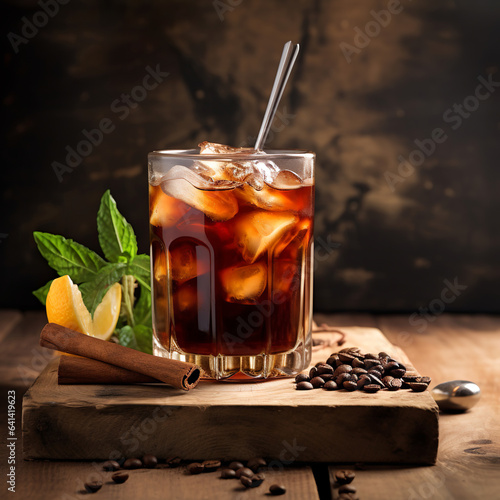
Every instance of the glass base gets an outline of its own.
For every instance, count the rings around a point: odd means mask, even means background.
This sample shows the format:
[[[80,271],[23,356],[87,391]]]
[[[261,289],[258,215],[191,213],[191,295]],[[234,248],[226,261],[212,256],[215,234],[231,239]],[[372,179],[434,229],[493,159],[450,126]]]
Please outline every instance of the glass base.
[[[162,346],[153,335],[153,355],[193,363],[201,367],[204,372],[202,378],[234,382],[253,381],[284,377],[293,377],[309,366],[311,358],[311,336],[307,335],[305,344],[300,342],[292,351],[280,354],[264,354],[253,356],[224,356],[198,355],[186,353],[173,345],[171,351]]]

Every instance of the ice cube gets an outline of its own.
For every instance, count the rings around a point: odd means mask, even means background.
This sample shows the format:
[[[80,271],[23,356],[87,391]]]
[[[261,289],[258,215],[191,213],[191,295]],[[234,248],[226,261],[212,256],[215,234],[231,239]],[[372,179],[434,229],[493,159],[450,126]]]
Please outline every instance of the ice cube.
[[[222,154],[237,154],[253,152],[253,148],[232,147],[230,146],[217,143],[212,143],[208,141],[204,141],[197,146],[200,148],[200,154],[213,154],[217,155]]]
[[[254,304],[264,291],[267,284],[267,267],[261,263],[254,263],[256,264],[233,266],[222,270],[219,275],[224,290],[226,294],[226,301],[246,304]]]
[[[161,285],[166,280],[167,274],[166,255],[162,250],[156,253],[154,260],[154,267],[153,265],[154,273],[154,277],[157,282]]]
[[[247,183],[242,185],[242,186],[235,190],[235,194],[241,202],[252,205],[264,210],[283,211],[297,211],[298,208],[296,202],[285,193],[283,193],[279,190],[272,188],[270,188],[266,183],[261,190],[256,190]]]
[[[176,224],[186,213],[190,208],[178,200],[166,195],[159,187],[150,187],[150,223],[154,226],[170,227]]]
[[[311,229],[311,221],[308,219],[302,219],[280,240],[276,246],[274,254],[278,256],[286,250],[289,256],[293,255],[295,257],[309,233]]]
[[[207,273],[210,267],[210,255],[207,247],[188,241],[176,242],[170,246],[169,250],[170,262],[170,267],[173,280],[180,281],[186,281],[200,275]]]
[[[188,205],[202,212],[215,221],[222,221],[230,219],[238,212],[238,205],[236,199],[232,190],[241,184],[226,181],[222,182],[212,183],[205,180],[186,167],[177,166],[172,168],[169,174],[161,184],[161,188],[165,194],[182,201]],[[199,189],[192,184],[195,182]]]
[[[270,185],[276,189],[286,190],[299,188],[303,185],[302,180],[297,174],[292,171],[288,170],[281,170],[270,184]]]
[[[266,183],[272,183],[275,178],[279,175],[280,169],[273,161],[264,159],[258,160],[253,161],[253,167],[255,171],[259,173],[263,178]]]
[[[280,212],[276,213],[264,211],[255,211],[244,214],[235,221],[235,233],[236,241],[244,259],[250,263],[255,262],[263,252],[270,250],[284,237],[291,231],[298,220],[298,217],[290,213],[286,213]]]

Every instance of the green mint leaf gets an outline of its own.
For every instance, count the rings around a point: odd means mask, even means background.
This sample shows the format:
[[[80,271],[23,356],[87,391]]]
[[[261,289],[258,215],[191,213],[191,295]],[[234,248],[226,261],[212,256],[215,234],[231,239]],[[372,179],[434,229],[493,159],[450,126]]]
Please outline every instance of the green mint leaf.
[[[152,328],[142,325],[137,325],[134,327],[127,325],[119,330],[118,334],[119,344],[150,354],[152,354]]]
[[[108,189],[103,196],[101,202],[97,217],[97,223],[99,242],[105,256],[110,262],[122,262],[131,261],[137,255],[137,242],[135,234],[131,226],[121,214],[118,210],[115,202]]]
[[[84,302],[92,316],[93,317],[95,310],[102,300],[109,287],[120,280],[125,273],[127,267],[125,263],[111,263],[105,265],[100,271],[98,275],[91,281],[85,282],[79,286],[82,296]]]
[[[140,287],[140,294],[135,306],[133,310],[133,313],[136,325],[144,325],[152,328],[152,321],[151,298],[151,291],[141,286]]]
[[[150,259],[149,255],[145,254],[138,254],[129,264],[128,269],[128,273],[134,275],[140,285],[150,291],[151,291],[151,278],[150,263]]]
[[[41,303],[45,306],[46,304],[46,298],[53,280],[51,280],[43,286],[36,290],[32,292],[35,297],[39,299]]]
[[[48,263],[60,276],[67,275],[76,283],[92,280],[107,263],[96,253],[84,246],[70,239],[67,239],[62,236],[40,232],[34,232],[34,239],[41,254],[46,259]]]

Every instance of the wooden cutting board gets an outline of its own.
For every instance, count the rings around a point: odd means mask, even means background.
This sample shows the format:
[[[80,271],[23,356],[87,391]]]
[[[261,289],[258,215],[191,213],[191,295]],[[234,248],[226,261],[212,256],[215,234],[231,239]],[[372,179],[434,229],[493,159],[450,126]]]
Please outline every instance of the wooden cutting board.
[[[201,382],[196,389],[186,393],[161,385],[126,386],[98,385],[58,386],[57,381],[58,359],[53,359],[23,397],[23,443],[25,459],[104,459],[139,456],[149,452],[161,458],[177,456],[189,460],[206,459],[245,460],[255,456],[263,456],[275,461],[277,467],[294,462],[342,462],[428,464],[435,463],[438,444],[438,408],[428,391],[420,394],[405,389],[396,392],[382,391],[375,394],[326,390],[296,391],[293,379],[280,379],[257,383]],[[368,352],[386,351],[412,369],[411,363],[402,351],[390,343],[380,330],[372,328],[350,327],[341,329],[347,333],[344,347],[357,346]],[[334,343],[338,335],[323,333],[313,335],[325,343],[314,349],[312,363],[326,360],[330,353],[339,349]]]

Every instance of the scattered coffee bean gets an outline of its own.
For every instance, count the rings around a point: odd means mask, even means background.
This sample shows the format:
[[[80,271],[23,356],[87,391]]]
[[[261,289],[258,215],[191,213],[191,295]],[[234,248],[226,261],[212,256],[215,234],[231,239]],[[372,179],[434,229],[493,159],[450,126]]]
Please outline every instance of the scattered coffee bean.
[[[335,473],[335,481],[340,485],[348,484],[352,482],[353,481],[355,477],[355,473],[353,471],[347,470],[340,470]]]
[[[322,364],[317,367],[317,371],[318,375],[322,376],[324,374],[333,374],[334,372],[334,370],[330,365],[326,364]]]
[[[382,387],[386,386],[384,384],[379,378],[372,374],[369,374],[370,380],[371,378],[372,383],[376,384]]]
[[[250,468],[246,467],[242,467],[236,471],[236,476],[237,478],[241,478],[242,476],[251,477],[255,474],[254,473]]]
[[[317,376],[318,372],[317,368],[315,366],[311,368],[309,374],[310,379],[312,379]]]
[[[176,468],[180,466],[181,462],[182,461],[180,457],[171,457],[166,460],[166,463],[167,467],[172,468]]]
[[[257,474],[250,477],[243,476],[240,478],[240,482],[247,488],[255,488],[261,485],[263,482],[265,478],[263,474]]]
[[[364,360],[365,368],[368,370],[380,365],[380,363],[378,359],[373,359],[369,358]]]
[[[117,461],[111,460],[109,460],[103,463],[103,470],[110,471],[115,471],[119,469],[120,467],[119,463]]]
[[[326,364],[328,364],[334,368],[336,365],[336,361],[338,360],[338,356],[334,355],[335,356],[331,356],[327,359]]]
[[[115,472],[111,477],[112,480],[117,484],[121,484],[128,480],[129,476],[127,473],[121,472]]]
[[[374,369],[370,369],[367,373],[370,375],[372,375],[380,379],[382,376],[382,371],[376,370]]]
[[[157,457],[151,454],[148,454],[143,456],[142,462],[145,468],[154,468],[157,466],[158,462]]]
[[[389,375],[384,377],[383,376],[382,381],[383,381],[385,386],[388,387],[390,383],[391,383],[393,379],[394,381],[394,377],[393,377]]]
[[[349,373],[343,372],[345,373],[341,373],[335,380],[337,384],[337,385],[341,386],[346,381],[348,381],[352,379],[352,377],[350,373]]]
[[[203,471],[206,472],[214,472],[221,466],[221,462],[218,460],[207,460],[203,462],[202,461]]]
[[[343,388],[349,392],[355,391],[357,389],[357,385],[356,381],[350,380],[343,382]]]
[[[372,353],[368,353],[366,354],[365,355],[365,360],[369,360],[369,359],[373,360],[377,360],[378,362],[379,356],[376,355]]]
[[[103,483],[99,481],[91,481],[93,482],[88,482],[84,485],[87,492],[90,493],[94,493],[100,490],[102,486]]]
[[[194,462],[196,463],[190,463],[186,468],[189,473],[193,475],[202,473],[204,470],[204,468],[202,464],[200,463]]]
[[[342,364],[336,368],[334,372],[334,376],[337,377],[343,373],[348,373],[352,371],[352,367],[350,365]]]
[[[124,461],[123,468],[126,469],[137,469],[141,468],[143,464],[141,460],[137,458],[130,458]]]
[[[244,468],[244,464],[238,461],[234,461],[230,463],[228,467],[231,469],[235,470],[235,471],[239,469]]]
[[[410,382],[408,384],[411,390],[415,392],[423,392],[428,388],[428,384],[427,384],[420,382]]]
[[[351,373],[357,375],[367,374],[368,372],[364,368],[356,367],[355,369],[354,367]]]
[[[390,391],[396,391],[402,388],[402,380],[399,378],[393,378],[387,386],[387,389]]]
[[[325,382],[322,377],[317,376],[313,378],[312,378],[310,382],[310,383],[313,387],[314,388],[320,388],[324,386]]]
[[[231,479],[236,478],[236,471],[230,468],[225,468],[227,469],[222,469],[220,477],[223,479]]]
[[[338,386],[334,380],[329,380],[331,381],[327,381],[323,387],[325,389],[330,391],[337,390],[338,388]]]
[[[371,381],[369,377],[367,376],[362,375],[359,379],[357,383],[357,388],[358,390],[362,389],[365,385],[371,384]]]
[[[390,371],[390,374],[396,378],[400,378],[404,376],[406,372],[405,369],[401,368],[397,368],[399,369],[394,369]]]
[[[351,364],[355,358],[352,354],[339,352],[339,360],[346,364]]]
[[[422,377],[416,377],[418,378],[414,381],[420,383],[424,383],[428,385],[431,383],[431,378],[429,377],[424,376]]]
[[[310,379],[308,375],[303,373],[299,373],[295,378],[295,382],[297,383],[305,381],[308,382]]]
[[[386,363],[384,367],[385,370],[388,371],[393,370],[391,369],[396,369],[400,368],[399,364],[395,361],[391,361],[387,363]]]
[[[358,358],[354,358],[356,359],[353,359],[352,366],[355,368],[365,368],[365,364],[364,361]]]
[[[378,392],[381,388],[381,386],[377,384],[368,384],[363,387],[364,392],[373,393]]]
[[[338,491],[339,491],[340,494],[345,493],[356,493],[357,490],[353,485],[349,484],[344,484],[340,486]]]
[[[390,358],[389,354],[386,354],[388,353],[382,351],[378,354],[378,358]]]
[[[314,388],[314,387],[311,383],[306,381],[302,381],[297,384],[296,387],[297,390],[310,390]]]
[[[262,468],[266,467],[267,463],[263,458],[257,457],[256,458],[250,459],[247,463],[247,467],[251,469],[254,473],[258,472]]]
[[[280,484],[274,484],[270,486],[269,491],[271,495],[276,496],[282,495],[286,493],[286,487]]]
[[[334,378],[336,377],[332,374],[322,374],[321,377],[325,382],[326,383],[328,381],[336,379]]]

